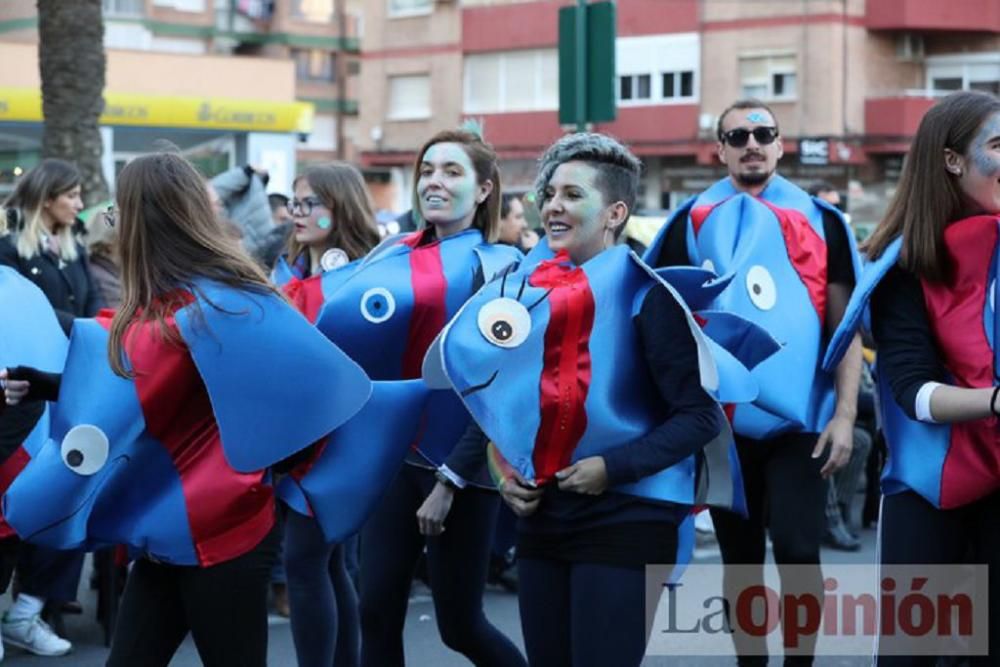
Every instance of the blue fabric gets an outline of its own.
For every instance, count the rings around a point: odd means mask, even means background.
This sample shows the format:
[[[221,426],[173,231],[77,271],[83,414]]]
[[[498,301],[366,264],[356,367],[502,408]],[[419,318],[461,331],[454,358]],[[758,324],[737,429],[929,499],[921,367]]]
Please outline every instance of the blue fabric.
[[[484,287],[449,324],[425,360],[426,375],[438,381],[444,376],[462,397],[472,415],[509,463],[528,480],[536,478],[531,455],[540,423],[539,382],[543,367],[544,337],[550,311],[544,289],[531,286],[527,281],[536,266],[528,266]],[[591,380],[585,404],[587,427],[572,456],[573,461],[601,453],[635,440],[662,423],[662,406],[657,403],[658,390],[649,379],[633,319],[636,300],[653,284],[667,284],[624,246],[604,251],[582,266],[594,297],[596,318],[590,336]],[[639,481],[614,488],[621,493],[691,505],[701,498],[731,508],[738,507],[743,499],[734,497],[739,471],[730,465],[731,434],[725,432],[702,450],[708,467],[720,473],[696,491],[699,474],[693,457]],[[518,300],[528,308],[522,344],[504,348],[490,343],[478,326],[481,310],[503,304],[501,297]],[[688,327],[698,346],[702,385],[709,391],[718,391],[730,381],[727,368],[716,366],[702,331],[688,312]]]
[[[687,224],[688,254],[693,264],[709,266],[718,273],[733,276],[727,288],[719,294],[713,305],[714,309],[735,313],[761,326],[782,343],[782,350],[751,370],[760,387],[760,392],[755,402],[737,405],[733,423],[736,432],[758,440],[788,431],[820,432],[832,416],[835,403],[832,374],[822,370],[819,363],[823,352],[823,330],[805,285],[790,261],[781,227],[775,214],[758,199],[737,191],[729,178],[725,178],[679,208],[651,244],[644,257],[654,259],[659,256],[667,230],[673,224]],[[823,210],[832,211],[847,228],[841,214],[779,176],[775,176],[759,198],[778,207],[802,212],[817,235],[824,240]],[[763,271],[774,281],[777,302],[767,310],[755,305],[748,278],[751,270],[757,273]],[[689,220],[690,211],[703,206],[714,206],[696,236]],[[859,270],[857,253],[852,253],[856,274]]]
[[[372,385],[361,368],[315,330],[304,317],[275,295],[258,295],[199,280],[196,291],[200,308],[189,306],[178,311],[175,319],[207,388],[219,426],[224,454],[231,467],[241,472],[257,471],[285,458],[317,440],[356,414],[369,398]],[[275,395],[294,399],[296,418],[287,420],[275,419]]]
[[[299,482],[287,475],[278,485],[278,496],[297,512],[308,516],[310,507],[328,543],[339,543],[358,531],[397,473],[416,433],[430,391],[420,379],[403,382],[374,382],[372,398],[360,412],[330,435],[320,456],[308,473]]]

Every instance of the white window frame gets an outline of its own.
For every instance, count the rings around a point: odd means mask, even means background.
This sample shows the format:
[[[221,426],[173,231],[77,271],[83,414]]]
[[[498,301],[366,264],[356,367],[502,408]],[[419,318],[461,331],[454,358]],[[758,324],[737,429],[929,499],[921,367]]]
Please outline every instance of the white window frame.
[[[617,75],[616,80],[616,88],[615,92],[617,105],[625,107],[654,105],[660,103],[659,96],[659,90],[662,82],[656,80],[658,75],[654,72],[635,72],[631,73],[622,73]],[[624,77],[632,79],[633,93],[632,99],[626,100],[621,99],[621,81]],[[639,77],[646,76],[650,77],[649,97],[645,98],[640,98],[636,97],[639,89]]]
[[[546,56],[558,58],[556,49],[528,49],[520,51],[508,51],[484,53],[475,55],[495,57],[498,59],[498,74],[497,81],[499,106],[495,108],[475,105],[470,95],[471,88],[470,79],[473,70],[463,62],[463,112],[467,114],[476,114],[505,113],[539,111],[549,111],[558,109],[558,93],[551,104],[544,104],[544,88],[542,78],[542,60]],[[507,69],[507,54],[520,53],[530,51],[534,53],[534,63],[532,70],[535,74],[533,82],[533,95],[530,104],[516,104],[528,98],[526,96],[519,97],[515,100],[509,102],[505,97]]]
[[[145,4],[144,0],[102,0],[102,15],[106,18],[110,19],[123,18],[142,18],[145,14]],[[119,7],[123,5],[135,5],[135,10],[124,10]]]
[[[743,89],[747,84],[758,85],[763,81],[766,88],[766,94],[760,97],[761,101],[778,102],[796,102],[799,98],[799,91],[801,83],[798,73],[798,59],[796,51],[783,51],[751,52],[738,55],[738,63],[745,60],[768,59],[766,82],[762,79],[753,79],[748,82],[741,77],[739,83],[742,97],[744,96]],[[796,81],[795,94],[791,95],[785,94],[777,96],[774,92],[774,76],[781,74],[794,74]],[[789,68],[785,66],[773,66],[770,61],[792,57],[795,63],[794,68]]]
[[[962,80],[961,90],[968,91],[972,81],[971,70],[986,66],[993,66],[996,72],[1000,72],[1000,51],[984,53],[953,54],[927,57],[925,61],[925,91],[934,92],[933,79],[958,78]]]
[[[414,9],[393,9],[393,4],[394,0],[385,0],[387,4],[387,15],[389,19],[400,18],[405,18],[422,16],[426,16],[432,14],[434,10],[434,4],[437,0],[427,0],[427,6]]]

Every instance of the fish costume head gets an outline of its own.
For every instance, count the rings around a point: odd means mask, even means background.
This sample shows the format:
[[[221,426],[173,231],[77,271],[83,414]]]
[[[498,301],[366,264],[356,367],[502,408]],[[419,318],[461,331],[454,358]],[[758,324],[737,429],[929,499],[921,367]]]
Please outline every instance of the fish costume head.
[[[458,393],[503,460],[490,465],[509,466],[525,479],[539,485],[551,481],[555,472],[569,463],[626,443],[652,430],[666,419],[665,408],[649,374],[633,320],[650,288],[666,288],[683,307],[682,290],[695,302],[707,302],[727,281],[714,281],[715,275],[697,268],[657,274],[623,246],[604,251],[580,267],[571,266],[565,254],[506,275],[485,286],[459,312],[428,352],[423,375],[432,386],[451,386]],[[756,396],[756,387],[742,361],[718,344],[709,341],[693,315],[685,309],[688,327],[681,335],[692,336],[697,344],[702,387],[725,399],[730,388],[745,400]],[[697,500],[695,461],[689,460],[618,491],[691,505]],[[747,322],[743,333],[773,351],[775,342]],[[731,438],[720,443],[721,465],[731,471],[736,459],[730,457]],[[730,490],[726,501],[718,503],[732,507],[742,502],[742,493]],[[676,278],[680,289],[670,286],[670,278]]]
[[[235,541],[256,529],[266,532],[273,520],[272,493],[264,469],[324,437],[359,411],[370,396],[371,384],[362,371],[283,300],[272,294],[248,293],[203,280],[170,319],[184,345],[165,343],[155,322],[132,325],[125,358],[135,377],[123,378],[113,373],[107,358],[110,315],[75,321],[49,439],[9,488],[3,500],[8,519],[22,539],[59,549],[90,548],[119,543],[168,563],[206,566],[223,560]],[[246,503],[247,496],[265,501]]]

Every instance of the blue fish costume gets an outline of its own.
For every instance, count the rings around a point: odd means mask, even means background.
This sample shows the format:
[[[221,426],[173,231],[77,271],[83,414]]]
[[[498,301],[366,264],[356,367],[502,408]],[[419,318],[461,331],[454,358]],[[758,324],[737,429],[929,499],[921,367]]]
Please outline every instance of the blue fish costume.
[[[776,174],[758,198],[737,191],[728,177],[680,207],[656,237],[644,256],[653,263],[660,255],[667,232],[674,225],[686,225],[687,252],[691,262],[732,278],[728,288],[720,293],[712,304],[715,309],[741,316],[763,327],[781,343],[781,350],[751,371],[759,386],[759,395],[753,402],[735,406],[733,429],[743,436],[762,440],[789,431],[822,432],[834,412],[835,400],[832,374],[822,369],[827,278],[827,250],[823,220],[824,210],[835,215],[847,232],[847,239],[853,238],[838,210],[807,194]],[[855,275],[861,271],[857,253],[851,251]]]
[[[566,254],[523,268],[489,284],[467,303],[434,343],[425,362],[424,376],[432,386],[452,386],[492,442],[490,467],[509,465],[525,479],[543,485],[567,464],[627,444],[661,424],[666,415],[655,384],[649,375],[633,320],[650,288],[663,285],[686,310],[690,334],[697,343],[702,386],[725,402],[753,400],[757,389],[748,369],[775,351],[778,345],[763,330],[735,316],[714,312],[689,313],[686,303],[697,309],[709,303],[728,283],[706,270],[684,267],[654,272],[624,246],[606,250],[579,267],[570,267]],[[726,428],[703,452],[637,482],[615,487],[614,491],[685,505],[710,504],[745,512],[741,479],[731,432]]]
[[[325,303],[316,321],[318,329],[358,363],[376,382],[420,379],[423,356],[437,334],[479,286],[520,261],[522,254],[512,247],[485,243],[479,230],[471,229],[437,240],[430,240],[431,229],[389,238],[372,251]],[[468,426],[468,415],[459,399],[450,391],[431,391],[424,400],[424,409],[413,422],[417,427],[408,444],[424,458],[435,465],[442,463]],[[418,384],[410,384],[411,391],[425,392]]]
[[[107,359],[109,316],[75,322],[50,438],[10,488],[3,500],[9,522],[24,539],[60,549],[89,549],[119,543],[169,564],[208,566],[229,560],[251,549],[270,531],[274,521],[273,491],[265,468],[321,439],[355,415],[370,397],[371,384],[361,369],[314,329],[302,316],[276,295],[237,290],[208,281],[197,281],[192,288],[169,295],[167,326],[180,342],[166,338],[155,321],[133,323],[127,332],[126,361],[134,376],[129,380],[113,374]]]
[[[978,388],[995,386],[999,367],[997,337],[1000,321],[997,315],[997,272],[1000,259],[1000,216],[976,216],[952,223],[945,229],[943,241],[955,271],[946,283],[921,282],[930,330],[949,377],[943,380],[956,386]],[[882,477],[883,494],[889,495],[912,489],[940,510],[965,506],[1000,489],[1000,441],[993,418],[957,423],[929,423],[911,419],[898,404],[884,375],[876,372],[883,429],[890,453]],[[856,331],[861,328],[872,293],[899,259],[903,240],[897,237],[877,260],[867,265],[824,359],[824,367],[833,369],[845,353]]]
[[[5,266],[0,266],[0,368],[22,365],[30,366],[49,373],[62,373],[68,346],[68,341],[45,294],[15,270]],[[0,465],[0,494],[6,489],[48,438],[50,417],[47,405],[40,418],[22,443],[11,451],[2,451],[3,461]],[[10,537],[14,531],[0,518],[0,538]],[[0,406],[0,414],[5,407]]]

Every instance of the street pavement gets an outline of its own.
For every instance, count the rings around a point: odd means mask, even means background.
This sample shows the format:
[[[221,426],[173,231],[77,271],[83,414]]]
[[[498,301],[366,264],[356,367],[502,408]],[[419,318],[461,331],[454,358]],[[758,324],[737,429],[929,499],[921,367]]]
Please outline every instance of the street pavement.
[[[107,654],[100,627],[94,620],[95,594],[81,587],[80,599],[85,609],[83,616],[66,616],[67,636],[74,644],[74,650],[70,655],[59,658],[44,658],[27,654],[15,648],[8,648],[3,667],[96,667],[104,664]],[[421,584],[415,584],[411,596],[405,631],[407,665],[411,667],[466,667],[469,662],[443,645],[438,637],[429,590]],[[484,602],[488,619],[523,648],[516,596],[492,587],[487,590]],[[288,620],[272,615],[269,630],[269,665],[273,667],[294,667],[296,663]],[[825,563],[873,563],[875,556],[875,530],[862,531],[863,549],[855,553],[845,553],[824,549],[823,558]],[[703,667],[720,667],[734,665],[734,659],[721,657],[677,658],[649,657],[642,667],[684,666]],[[193,667],[201,664],[189,637],[171,663],[172,667]],[[819,667],[861,666],[870,663],[870,657],[836,658],[818,658],[815,664]],[[708,564],[720,562],[715,543],[697,549],[694,562]],[[10,603],[8,594],[0,602],[4,610]],[[90,578],[85,571],[84,583]]]

